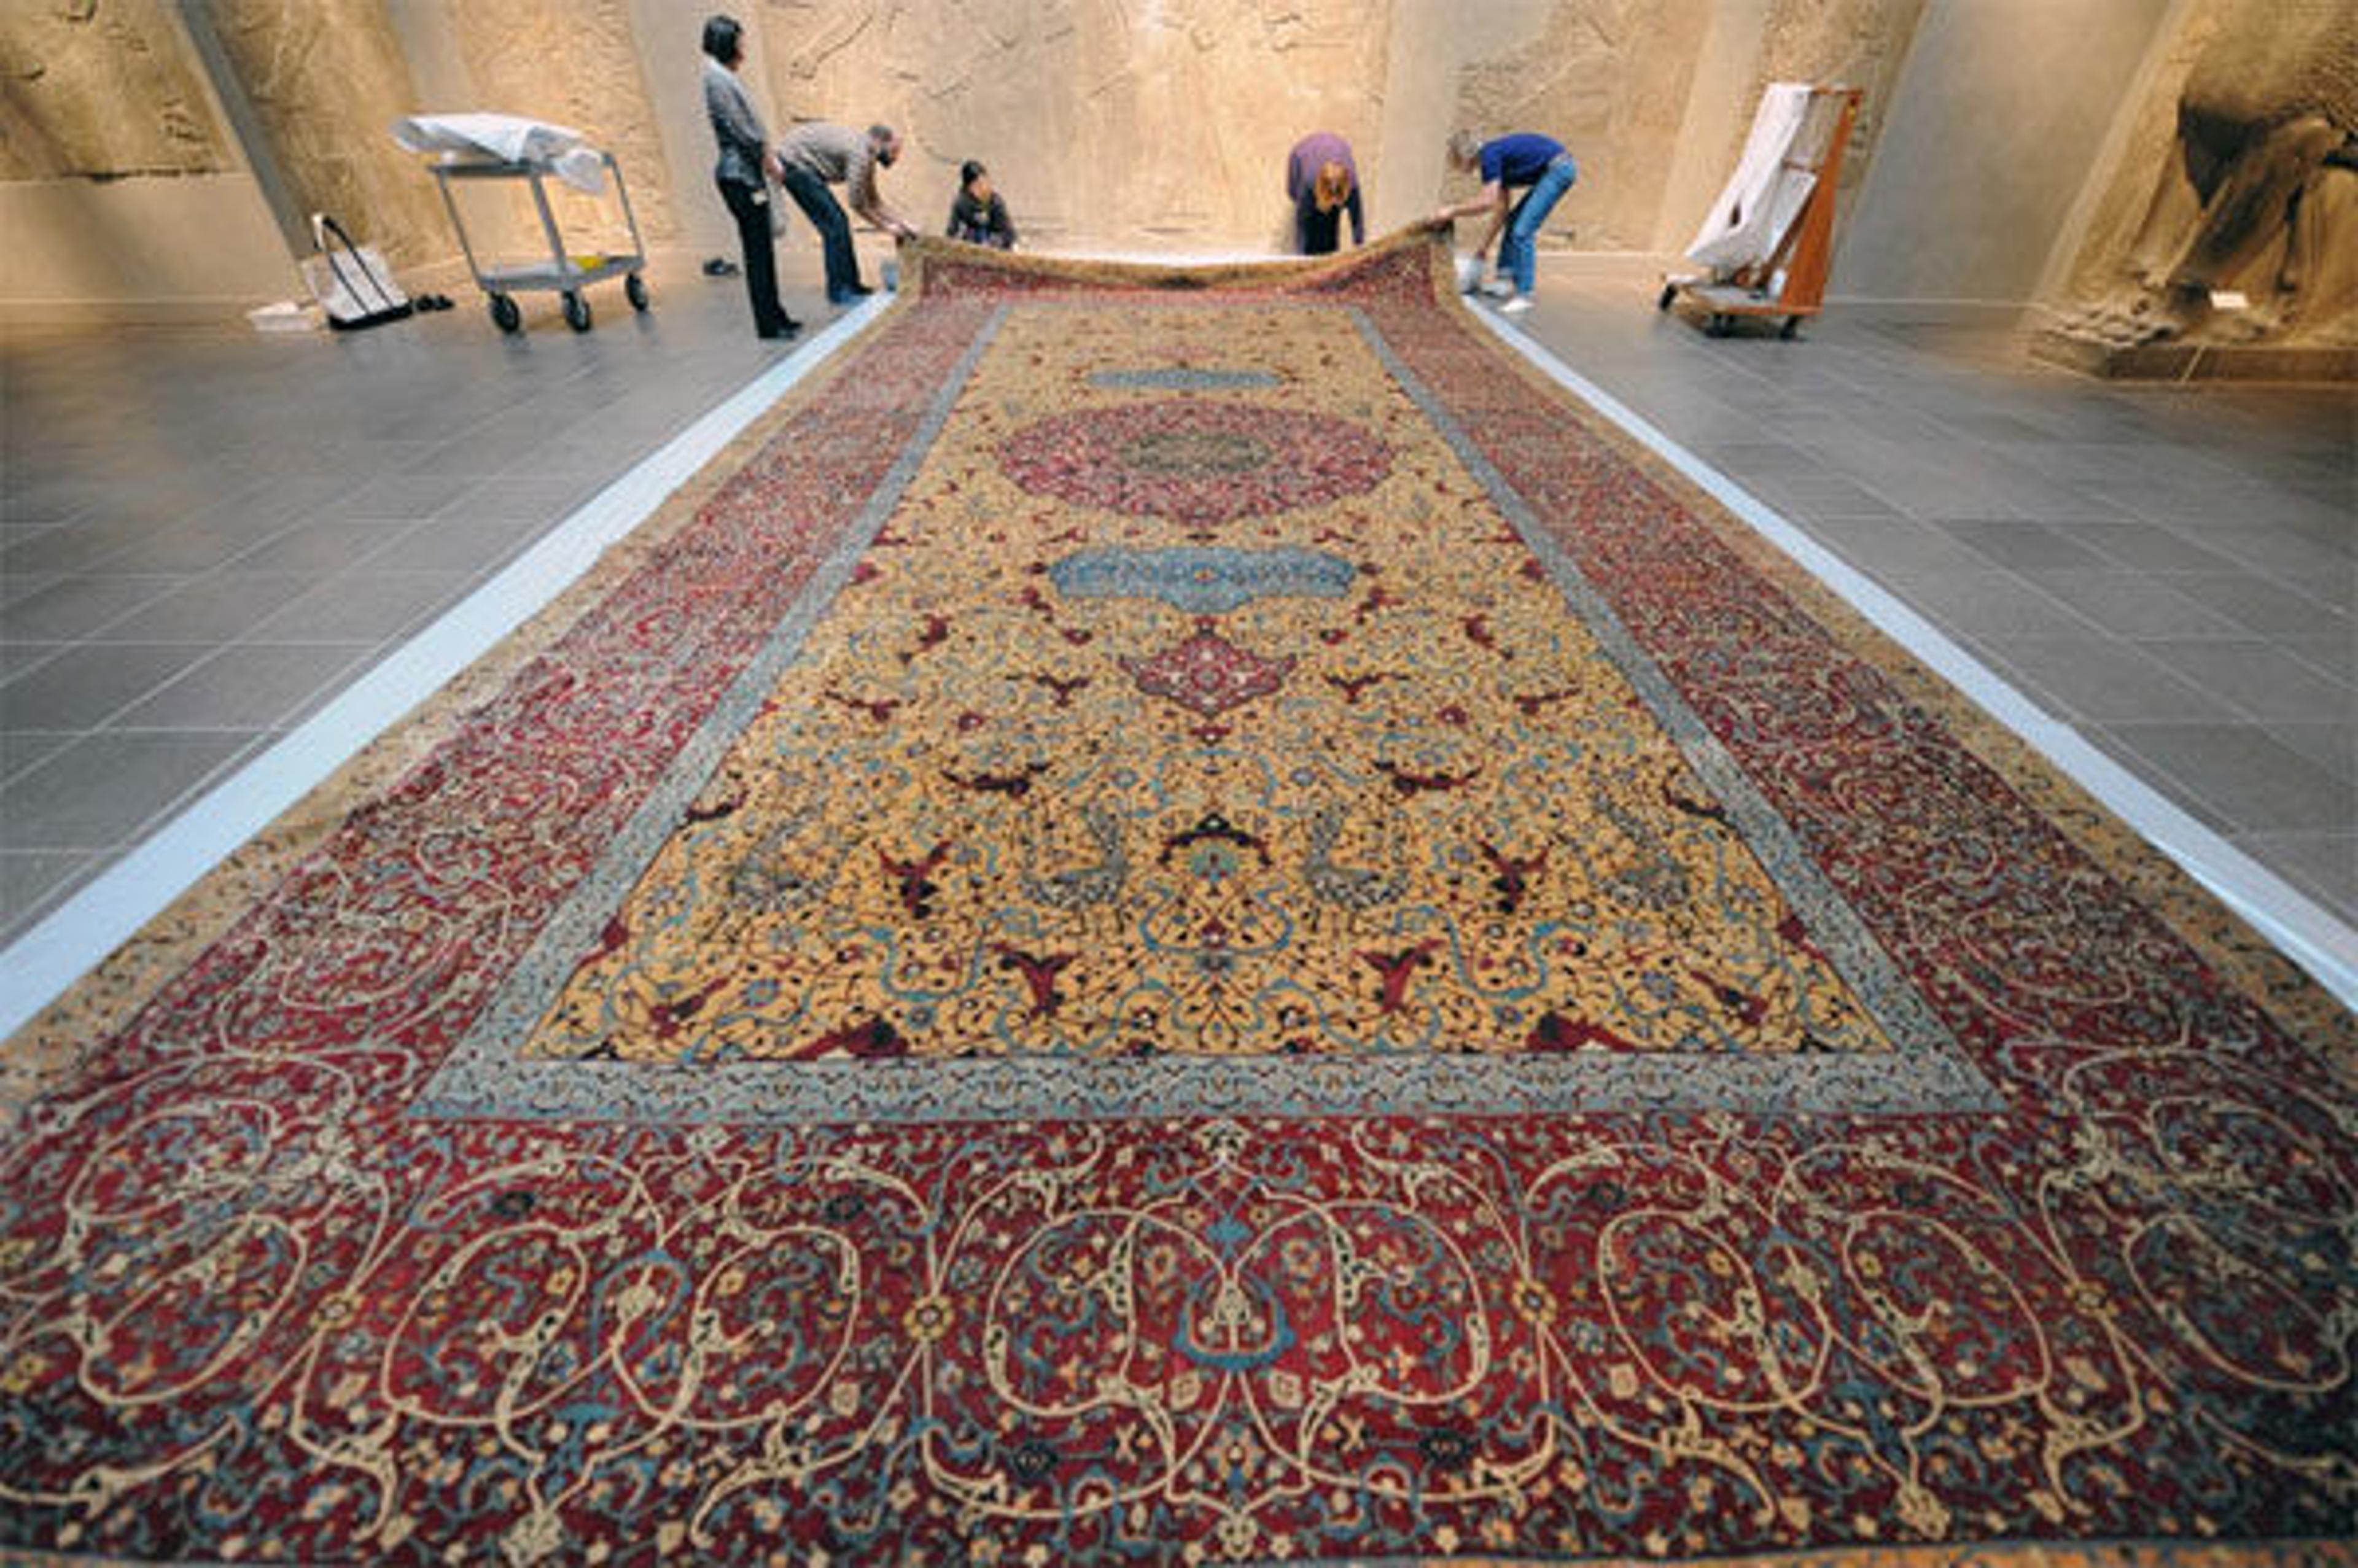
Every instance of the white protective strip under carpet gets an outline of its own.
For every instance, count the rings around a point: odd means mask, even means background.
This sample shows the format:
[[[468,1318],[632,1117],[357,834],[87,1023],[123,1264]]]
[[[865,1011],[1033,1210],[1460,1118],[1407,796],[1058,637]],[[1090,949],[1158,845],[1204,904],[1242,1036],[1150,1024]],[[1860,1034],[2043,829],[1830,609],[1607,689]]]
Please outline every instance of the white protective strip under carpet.
[[[881,293],[837,319],[600,491],[481,587],[366,673],[271,748],[218,784],[0,953],[0,1039],[14,1033],[225,858],[569,586],[795,384],[882,314],[891,298]]]
[[[1500,340],[1704,490],[1907,650],[2051,762],[2244,919],[2346,1005],[2358,1009],[2358,930],[2354,930],[2177,806],[1962,648],[1915,611],[1616,398],[1557,360],[1540,343],[1488,309],[1475,308],[1473,314]]]

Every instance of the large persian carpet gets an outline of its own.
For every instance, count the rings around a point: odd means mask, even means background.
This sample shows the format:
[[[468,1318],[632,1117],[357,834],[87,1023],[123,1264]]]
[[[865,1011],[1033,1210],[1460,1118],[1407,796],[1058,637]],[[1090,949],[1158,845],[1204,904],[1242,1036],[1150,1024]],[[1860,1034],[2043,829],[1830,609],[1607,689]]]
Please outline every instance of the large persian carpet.
[[[1162,274],[919,250],[910,296],[584,584],[16,1040],[0,1196],[0,1544],[141,1560],[1008,1563],[1735,1556],[2211,1560],[2345,1549],[2358,1506],[2358,1095],[2352,1020],[2106,816],[1681,482],[1509,356],[1445,293],[1445,253],[1419,238],[1330,264]]]

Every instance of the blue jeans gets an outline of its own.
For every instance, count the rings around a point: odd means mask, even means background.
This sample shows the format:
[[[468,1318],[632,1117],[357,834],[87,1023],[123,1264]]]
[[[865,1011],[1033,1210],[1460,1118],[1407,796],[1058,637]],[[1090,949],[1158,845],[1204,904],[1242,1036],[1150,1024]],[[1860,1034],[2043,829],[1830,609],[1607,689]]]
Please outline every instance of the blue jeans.
[[[1497,272],[1511,276],[1518,293],[1529,296],[1535,287],[1536,263],[1533,243],[1542,223],[1566,190],[1576,181],[1577,172],[1574,159],[1567,154],[1559,156],[1513,208],[1498,247]]]
[[[849,222],[841,205],[820,178],[797,166],[788,165],[784,173],[783,185],[820,235],[828,302],[839,305],[848,301],[860,282]]]

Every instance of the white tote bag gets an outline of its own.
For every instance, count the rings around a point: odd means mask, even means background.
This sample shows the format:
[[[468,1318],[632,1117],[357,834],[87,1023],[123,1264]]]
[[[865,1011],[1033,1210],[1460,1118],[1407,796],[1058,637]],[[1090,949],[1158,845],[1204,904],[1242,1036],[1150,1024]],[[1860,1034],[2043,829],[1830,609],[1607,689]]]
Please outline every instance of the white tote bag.
[[[341,330],[357,330],[410,317],[415,308],[398,287],[381,254],[372,248],[354,245],[339,222],[321,212],[313,216],[312,226],[318,254],[302,261],[302,271],[308,287],[324,310],[330,327]]]

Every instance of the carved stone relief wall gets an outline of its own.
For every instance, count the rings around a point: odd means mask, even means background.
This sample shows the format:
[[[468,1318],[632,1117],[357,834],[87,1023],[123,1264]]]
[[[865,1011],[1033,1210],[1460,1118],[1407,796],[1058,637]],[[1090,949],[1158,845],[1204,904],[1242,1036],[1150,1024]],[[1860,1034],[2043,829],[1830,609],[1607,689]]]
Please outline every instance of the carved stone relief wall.
[[[644,238],[651,247],[671,240],[677,232],[664,154],[634,32],[624,0],[459,0],[449,7],[477,108],[552,122],[583,132],[592,145],[611,154],[622,169]],[[548,187],[566,237],[612,246],[628,237],[611,191],[600,200],[576,196],[553,183]],[[683,27],[700,22],[699,13],[684,17]]]
[[[201,85],[203,75],[178,27],[158,0],[59,0],[49,4],[0,3],[0,181],[214,173],[233,167],[234,159]]]
[[[2060,305],[2067,335],[2120,349],[2157,342],[2347,347],[2358,343],[2358,0],[2196,0],[2154,74],[2149,96],[2133,106],[2117,173],[2094,211]]]
[[[303,215],[320,211],[335,216],[362,242],[374,245],[398,265],[438,258],[450,250],[448,221],[416,160],[393,145],[388,129],[396,117],[416,112],[408,70],[378,0],[209,0],[218,38],[268,145],[268,151]]]
[[[1673,156],[1708,16],[1706,9],[1680,0],[1555,0],[1529,40],[1505,55],[1468,63],[1461,73],[1455,126],[1434,127],[1436,138],[1459,126],[1486,137],[1519,131],[1540,131],[1564,144],[1579,165],[1579,180],[1552,212],[1544,232],[1549,241],[1597,250],[1642,249],[1649,244]],[[1447,184],[1446,199],[1462,200],[1476,190],[1475,176],[1456,176]]]
[[[1759,63],[1745,93],[1745,126],[1766,85],[1779,81],[1858,87],[1864,93],[1844,157],[1837,213],[1844,212],[1866,180],[1873,150],[1878,142],[1909,49],[1925,8],[1926,0],[1772,0],[1764,26]],[[1725,162],[1733,169],[1742,148],[1741,135],[1727,147]]]
[[[1134,7],[1102,0],[983,0],[953,7],[911,0],[764,0],[760,18],[764,107],[779,126],[804,119],[894,124],[912,148],[883,183],[884,199],[921,230],[938,230],[955,190],[957,166],[969,157],[986,161],[1027,241],[1076,247],[1269,248],[1285,229],[1284,159],[1294,140],[1316,129],[1336,132],[1353,142],[1363,180],[1381,179],[1377,140],[1390,23],[1384,0],[1179,0]]]
[[[1650,245],[1714,11],[1691,0],[1493,0],[1478,17],[1423,14],[1397,0],[738,0],[750,27],[752,81],[776,130],[805,119],[895,124],[913,152],[884,181],[885,199],[921,229],[937,228],[964,158],[986,160],[1031,243],[1087,250],[1259,251],[1283,247],[1290,229],[1282,170],[1293,142],[1317,129],[1352,141],[1373,209],[1397,222],[1455,189],[1387,190],[1387,150],[1405,178],[1429,185],[1449,130],[1545,130],[1574,150],[1583,178],[1551,222],[1549,241],[1594,250]],[[403,265],[449,256],[453,237],[431,180],[384,133],[393,119],[427,108],[485,108],[569,124],[618,158],[650,245],[684,238],[680,202],[712,206],[700,182],[706,139],[691,77],[650,83],[643,27],[676,25],[669,13],[628,0],[398,0],[406,31],[387,19],[389,0],[209,0],[215,27],[278,169],[305,210],[330,210]],[[1758,76],[1837,74],[1881,84],[1924,0],[1767,0]],[[0,9],[10,59],[69,57],[63,38],[112,39],[115,57],[140,59],[126,40],[148,31],[161,0],[64,0]],[[131,82],[82,64],[80,123],[93,129],[188,120],[174,105],[205,101],[166,81]],[[540,243],[517,187],[458,189],[479,249]],[[1414,157],[1383,145],[1395,47],[1413,49],[1432,90],[1388,132],[1415,138]],[[601,249],[618,229],[613,204],[557,194],[568,244]],[[465,103],[422,104],[402,50],[430,39],[441,77],[464,80]],[[104,113],[112,99],[150,106],[138,115]]]
[[[1887,251],[1915,243],[1949,178],[1985,178],[1982,150],[2014,146],[1978,118],[1978,104],[2015,84],[1994,0],[1501,0],[1464,8],[1394,0],[716,0],[749,23],[749,80],[775,130],[804,119],[896,124],[912,151],[882,181],[885,199],[919,229],[938,230],[962,159],[989,162],[1030,244],[1081,251],[1263,252],[1286,244],[1283,158],[1301,135],[1327,129],[1353,142],[1377,226],[1410,220],[1467,187],[1442,175],[1438,146],[1451,129],[1546,131],[1574,150],[1583,177],[1552,218],[1545,243],[1586,250],[1650,250],[1692,233],[1703,191],[1733,168],[1758,89],[1772,79],[1845,81],[1866,93],[1845,167],[1846,213],[1890,195],[1867,179],[1877,149],[1913,230],[1857,228]],[[575,125],[621,162],[648,243],[704,249],[733,243],[708,181],[711,156],[689,41],[708,9],[659,0],[205,0],[204,14],[254,117],[230,103],[303,210],[328,209],[404,266],[455,259],[455,241],[431,178],[386,135],[393,119],[426,109],[503,110]],[[2036,277],[2074,196],[2094,216],[2072,286],[2083,302],[2109,298],[2142,240],[2175,234],[2173,255],[2187,254],[2201,204],[2191,178],[2156,179],[2186,163],[2177,109],[2190,85],[2224,103],[2208,120],[2253,129],[2292,159],[2302,222],[2325,243],[2296,256],[2283,222],[2265,239],[2212,234],[2242,280],[2300,261],[2309,302],[2355,298],[2358,169],[2345,169],[2356,0],[2170,0],[2187,21],[2136,119],[2117,186],[2099,203],[2047,159],[2034,223],[1991,223]],[[0,179],[236,170],[243,161],[169,0],[0,0]],[[570,249],[608,249],[614,206],[584,199],[560,210]],[[468,229],[540,243],[514,187],[481,188],[506,221]],[[2148,18],[2135,40],[2115,26],[2112,56],[2145,60],[2156,11],[2113,0],[2106,15]],[[2082,157],[2117,91],[2114,76],[2071,124]],[[2031,63],[2025,81],[2051,98],[2094,76]],[[1988,269],[1962,263],[1931,297],[1969,298]],[[2278,81],[2258,108],[2238,107],[2218,83]],[[2214,53],[2220,38],[2271,38],[2266,60]],[[2351,312],[2306,306],[2292,314],[2308,332]],[[811,243],[796,219],[787,243]]]

